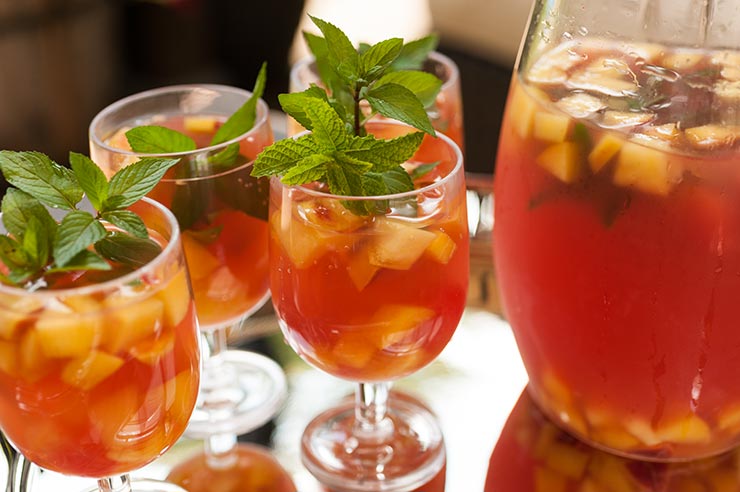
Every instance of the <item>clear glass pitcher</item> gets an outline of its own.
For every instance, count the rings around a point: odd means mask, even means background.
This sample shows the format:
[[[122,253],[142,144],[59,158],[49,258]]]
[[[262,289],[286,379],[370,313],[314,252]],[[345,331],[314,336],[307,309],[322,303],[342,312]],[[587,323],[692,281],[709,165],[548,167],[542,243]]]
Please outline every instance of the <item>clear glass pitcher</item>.
[[[509,93],[496,166],[494,252],[504,311],[510,321],[530,377],[532,397],[555,422],[586,442],[622,455],[657,461],[681,460],[716,454],[740,443],[740,173],[740,17],[740,1],[681,0],[537,1]]]

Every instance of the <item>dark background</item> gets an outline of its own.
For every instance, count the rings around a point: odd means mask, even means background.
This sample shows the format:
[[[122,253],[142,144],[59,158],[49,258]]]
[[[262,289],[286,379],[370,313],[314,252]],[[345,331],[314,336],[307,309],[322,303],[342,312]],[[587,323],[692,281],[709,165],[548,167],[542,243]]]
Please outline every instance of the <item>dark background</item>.
[[[69,150],[88,153],[87,126],[96,113],[115,100],[141,90],[178,83],[220,83],[251,89],[261,62],[268,61],[268,84],[265,98],[271,107],[277,108],[277,94],[288,91],[288,54],[296,27],[302,14],[303,0],[162,0],[156,1],[112,0],[0,0],[0,149],[39,150],[65,164]],[[463,94],[466,141],[466,171],[492,174],[499,127],[510,75],[509,69],[469,53],[442,37],[439,50],[453,58],[460,67]]]

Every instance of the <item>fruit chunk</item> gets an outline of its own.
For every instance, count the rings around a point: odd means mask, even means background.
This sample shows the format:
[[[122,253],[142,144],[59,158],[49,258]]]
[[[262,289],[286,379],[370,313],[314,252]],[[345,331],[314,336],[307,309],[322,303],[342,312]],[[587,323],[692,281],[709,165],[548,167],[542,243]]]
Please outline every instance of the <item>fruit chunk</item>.
[[[566,81],[567,77],[567,72],[582,60],[581,56],[575,52],[572,45],[567,44],[563,44],[547,52],[534,62],[527,72],[527,79],[531,82],[542,85],[554,84],[558,85]]]
[[[189,275],[185,268],[180,268],[176,274],[169,280],[169,283],[155,294],[156,298],[163,302],[164,306],[164,319],[167,325],[173,327],[177,326],[184,319],[188,312],[192,303],[187,275]]]
[[[621,60],[606,57],[598,59],[584,68],[574,73],[568,81],[568,86],[575,89],[580,89],[617,97],[635,94],[638,88],[635,78],[628,64]]]
[[[659,195],[667,195],[675,183],[672,177],[668,156],[666,152],[655,148],[650,148],[635,142],[625,142],[619,155],[613,178],[614,183],[621,186],[631,186],[646,192]]]
[[[94,350],[85,356],[74,359],[66,364],[62,371],[61,378],[65,383],[85,391],[90,390],[102,381],[119,369],[123,364],[123,359],[105,352]]]
[[[186,232],[182,234],[181,238],[190,276],[194,280],[199,280],[208,276],[217,268],[220,266],[220,261],[199,241]]]
[[[676,419],[660,425],[655,429],[656,436],[662,441],[677,443],[688,443],[692,444],[709,442],[711,438],[711,431],[707,423],[699,417],[692,413],[685,417]]]
[[[637,126],[645,124],[651,121],[655,118],[655,114],[648,112],[643,112],[621,111],[609,110],[604,113],[601,123],[603,127],[614,128],[621,128]]]
[[[400,342],[423,323],[432,318],[435,314],[433,310],[423,306],[405,305],[391,305],[382,305],[373,315],[368,325],[374,330],[373,340],[378,348],[383,349]]]
[[[175,337],[173,332],[168,330],[160,336],[154,339],[147,339],[133,346],[130,350],[132,356],[141,362],[152,366],[159,362],[162,357],[166,355],[174,348],[175,342]]]
[[[605,103],[600,98],[584,93],[576,93],[563,98],[556,103],[557,107],[572,116],[579,119],[589,117],[606,107]]]
[[[720,80],[714,84],[714,95],[727,104],[736,104],[740,102],[740,80]]]
[[[296,207],[299,215],[306,220],[322,228],[337,232],[351,232],[361,227],[367,223],[367,218],[354,214],[347,209],[337,200],[306,200],[308,201],[299,202]]]
[[[368,249],[369,263],[375,266],[397,270],[408,270],[419,259],[429,245],[433,242],[436,237],[434,233],[408,225],[397,221],[380,218],[376,221],[373,229],[374,233]]]
[[[99,301],[90,296],[84,295],[74,295],[72,296],[67,296],[61,300],[63,304],[70,308],[75,312],[80,313],[92,312],[100,309],[101,306]]]
[[[114,308],[111,318],[108,322],[112,329],[106,330],[103,346],[112,353],[129,350],[134,344],[153,336],[162,329],[162,320],[164,313],[164,302],[154,297],[127,303],[122,308]]]
[[[571,120],[568,116],[542,111],[537,111],[534,117],[534,135],[537,139],[552,143],[559,143],[565,140],[571,125]]]
[[[441,231],[434,231],[435,237],[433,241],[429,245],[425,251],[425,254],[437,262],[443,264],[447,264],[452,257],[456,248],[456,243],[445,233]]]
[[[23,297],[13,296],[2,297],[2,303],[3,307],[0,311],[0,339],[11,340],[18,334],[19,328],[27,321],[32,323],[31,313],[40,309],[43,307],[43,303],[36,298],[27,296]]]
[[[97,317],[74,315],[46,314],[39,318],[34,328],[38,336],[39,345],[46,356],[53,358],[78,357],[85,355],[91,350],[96,340],[96,336],[99,332],[98,326],[101,319]]]
[[[588,155],[588,160],[591,170],[595,173],[599,172],[620,150],[624,142],[622,139],[611,134],[605,134],[594,147]]]
[[[272,216],[270,221],[273,230],[276,234],[281,245],[292,263],[298,268],[306,268],[310,266],[324,254],[328,250],[328,246],[314,227],[309,227],[306,223],[299,219],[288,216],[287,220],[281,221],[281,212],[286,212],[290,215],[290,208],[275,212]]]
[[[676,123],[668,123],[664,124],[655,126],[650,126],[644,129],[643,132],[645,135],[667,141],[673,141],[681,135],[681,133]]]
[[[183,122],[185,131],[193,132],[210,133],[215,131],[216,121],[214,117],[200,116],[184,116]]]
[[[536,162],[541,166],[563,182],[568,183],[575,182],[581,175],[581,155],[578,145],[574,142],[568,141],[555,144],[549,146],[537,157]]]
[[[522,138],[526,138],[531,134],[534,121],[534,116],[537,109],[537,104],[533,98],[528,94],[523,87],[516,85],[511,96],[511,100],[508,109],[509,118],[517,134]]]
[[[370,263],[367,251],[365,248],[349,256],[347,263],[347,271],[350,278],[358,291],[363,291],[380,269],[381,268]]]
[[[18,363],[18,352],[16,344],[6,341],[0,339],[0,371],[4,372],[7,374],[14,375],[19,370]]]
[[[35,330],[28,330],[21,338],[19,350],[19,356],[21,372],[25,380],[33,382],[40,379],[48,373],[53,366],[51,360],[45,356],[39,342],[38,332]]]
[[[534,474],[535,492],[565,492],[567,488],[568,483],[566,478],[558,473],[541,466],[536,466]]]
[[[667,54],[662,58],[661,65],[666,68],[678,71],[684,71],[692,68],[698,64],[704,57],[703,53],[699,53],[684,51],[678,51],[673,53]]]
[[[731,147],[740,136],[740,128],[732,126],[724,126],[713,124],[709,124],[701,126],[687,129],[685,132],[686,139],[692,146],[700,150],[709,149],[714,149]]]

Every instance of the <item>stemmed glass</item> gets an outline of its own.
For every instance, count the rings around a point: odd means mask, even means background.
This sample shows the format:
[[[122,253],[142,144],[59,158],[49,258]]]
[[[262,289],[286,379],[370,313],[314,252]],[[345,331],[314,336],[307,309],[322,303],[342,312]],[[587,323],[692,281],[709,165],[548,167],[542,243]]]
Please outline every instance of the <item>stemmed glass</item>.
[[[461,85],[459,69],[453,60],[440,52],[434,51],[429,54],[422,67],[423,70],[437,76],[442,82],[442,86],[433,105],[427,109],[433,127],[451,138],[464,151],[463,110]],[[289,92],[300,92],[306,90],[312,84],[322,84],[313,56],[307,56],[296,62],[291,68],[289,82]],[[288,135],[294,135],[305,129],[299,124],[289,117],[288,122]]]
[[[153,200],[144,199],[130,207],[143,218],[151,234],[163,244],[163,251],[151,262],[119,277],[88,275],[90,283],[81,286],[30,291],[0,284],[0,426],[7,437],[29,460],[45,469],[68,475],[97,478],[100,491],[171,491],[177,487],[152,481],[131,484],[128,474],[154,460],[172,446],[185,430],[197,397],[200,371],[200,354],[196,317],[177,222],[169,211]],[[73,271],[66,285],[75,285]]]
[[[558,2],[538,0],[512,82],[502,129],[496,170],[494,252],[505,314],[511,323],[529,376],[531,396],[549,417],[580,439],[615,453],[646,460],[687,460],[715,454],[740,444],[740,352],[740,303],[740,183],[738,179],[740,92],[740,39],[726,34],[733,31],[739,2],[647,1],[640,2],[571,0]]]
[[[90,126],[90,144],[92,157],[108,175],[146,155],[131,151],[124,132],[139,125],[161,125],[183,132],[193,138],[199,148],[193,151],[167,155],[180,158],[181,162],[149,194],[173,211],[183,231],[183,244],[192,283],[199,322],[208,342],[209,354],[205,362],[200,398],[187,429],[187,436],[205,439],[205,460],[198,462],[219,470],[229,469],[235,473],[244,461],[239,459],[239,453],[249,453],[249,448],[237,446],[237,436],[257,428],[275,415],[286,396],[286,383],[283,371],[273,360],[259,354],[241,350],[227,350],[227,331],[236,329],[268,299],[267,213],[269,182],[250,177],[252,161],[262,148],[274,142],[267,105],[260,99],[253,128],[233,140],[214,146],[207,146],[217,128],[251,96],[249,92],[230,87],[214,85],[188,85],[161,88],[133,95],[108,106],[95,117]],[[234,148],[239,152],[235,162],[226,164],[218,157]],[[189,470],[196,474],[198,467],[190,463]]]
[[[391,382],[413,373],[433,361],[453,335],[464,309],[468,282],[468,239],[463,162],[460,150],[452,140],[441,134],[437,138],[427,137],[414,158],[406,164],[411,169],[426,163],[440,162],[430,173],[420,178],[414,191],[391,196],[353,197],[331,195],[321,186],[285,187],[277,177],[271,180],[270,207],[270,261],[272,298],[282,331],[289,344],[305,361],[333,376],[358,383],[355,400],[324,411],[309,424],[302,437],[302,460],[309,471],[331,490],[374,491],[412,490],[428,482],[441,470],[445,460],[442,432],[430,411],[410,398],[388,398]],[[367,124],[368,131],[383,139],[409,132],[412,128],[389,121],[375,121]],[[371,216],[357,216],[346,208],[345,203],[367,199],[386,212]]]

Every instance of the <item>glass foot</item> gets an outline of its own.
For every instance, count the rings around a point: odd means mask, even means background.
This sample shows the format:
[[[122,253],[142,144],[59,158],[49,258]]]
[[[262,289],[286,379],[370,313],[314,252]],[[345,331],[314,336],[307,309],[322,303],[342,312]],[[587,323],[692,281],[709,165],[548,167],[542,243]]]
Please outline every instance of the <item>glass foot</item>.
[[[266,449],[260,446],[249,444],[240,444],[225,456],[209,457],[203,453],[198,454],[173,468],[167,478],[170,482],[179,484],[190,492],[231,492],[252,491],[275,492],[295,492],[296,488],[290,476],[271,453]]]
[[[227,350],[207,360],[202,376],[201,393],[185,433],[192,438],[203,439],[215,434],[244,434],[261,426],[270,420],[278,411],[284,402],[287,395],[287,384],[284,372],[276,362],[269,358],[253,352],[234,350]]]
[[[415,490],[438,477],[446,462],[444,440],[436,417],[424,404],[409,395],[393,391],[388,401],[388,424],[381,435],[364,434],[355,427],[355,401],[348,401],[319,415],[307,426],[302,438],[302,461],[310,473],[329,490],[338,490],[350,492],[397,492]]]
[[[134,479],[130,481],[130,492],[189,492],[177,485],[163,481],[151,479]],[[101,492],[100,488],[96,487],[85,491],[86,492]],[[129,492],[129,489],[120,489],[123,492]],[[109,489],[113,492],[115,492],[119,489]]]

